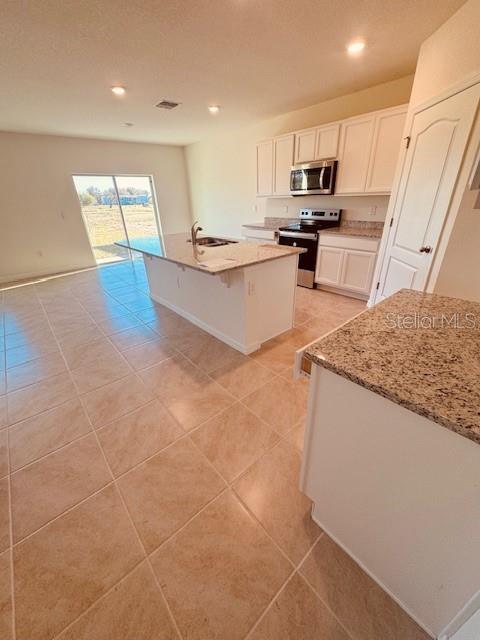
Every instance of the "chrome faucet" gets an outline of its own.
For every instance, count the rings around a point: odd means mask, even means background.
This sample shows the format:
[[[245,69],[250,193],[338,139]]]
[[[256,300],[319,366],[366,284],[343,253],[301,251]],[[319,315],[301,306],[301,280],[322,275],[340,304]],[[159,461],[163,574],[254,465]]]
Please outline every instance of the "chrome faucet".
[[[199,232],[203,230],[200,226],[196,227],[197,224],[198,226],[198,221],[195,221],[192,226],[191,229],[191,239],[192,245],[195,249],[197,245],[197,236]]]

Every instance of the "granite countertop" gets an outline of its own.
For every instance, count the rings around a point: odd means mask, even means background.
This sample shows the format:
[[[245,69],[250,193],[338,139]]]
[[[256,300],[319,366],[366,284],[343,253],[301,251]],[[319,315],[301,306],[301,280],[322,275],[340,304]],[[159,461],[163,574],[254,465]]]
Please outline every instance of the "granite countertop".
[[[408,290],[402,290],[378,305],[363,312],[340,328],[307,348],[305,355],[309,360],[346,378],[396,403],[480,444],[480,303]]]
[[[198,246],[195,249],[189,241],[190,233],[165,235],[162,239],[158,237],[138,238],[129,242],[125,241],[114,243],[120,246],[181,265],[211,274],[217,274],[252,265],[285,257],[294,254],[304,253],[306,249],[274,244],[265,244],[257,242],[240,240],[230,244],[217,247]]]
[[[355,227],[356,226],[341,226],[337,227],[334,227],[319,231],[321,235],[340,235],[352,237],[364,237],[368,238],[381,239],[383,228]]]

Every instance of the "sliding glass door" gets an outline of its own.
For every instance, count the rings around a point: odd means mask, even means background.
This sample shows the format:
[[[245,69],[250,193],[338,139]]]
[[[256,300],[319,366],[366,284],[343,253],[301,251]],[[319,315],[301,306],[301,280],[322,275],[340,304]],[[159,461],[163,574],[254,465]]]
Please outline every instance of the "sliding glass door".
[[[118,246],[114,242],[142,237],[160,236],[160,230],[153,183],[151,176],[108,176],[74,175],[73,177],[94,256],[98,264],[131,258],[130,251]]]

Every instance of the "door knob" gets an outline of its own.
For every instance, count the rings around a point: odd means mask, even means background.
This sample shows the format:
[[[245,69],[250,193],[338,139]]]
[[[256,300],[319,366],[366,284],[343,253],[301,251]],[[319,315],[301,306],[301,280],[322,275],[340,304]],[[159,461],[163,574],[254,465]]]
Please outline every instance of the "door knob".
[[[433,248],[430,246],[422,246],[419,250],[419,252],[423,253],[427,253],[427,254],[432,252]]]

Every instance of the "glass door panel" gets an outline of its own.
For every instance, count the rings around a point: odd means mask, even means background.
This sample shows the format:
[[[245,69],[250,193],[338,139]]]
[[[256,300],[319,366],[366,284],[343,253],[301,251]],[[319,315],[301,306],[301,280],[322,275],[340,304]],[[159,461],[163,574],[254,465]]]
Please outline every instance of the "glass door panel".
[[[129,240],[142,237],[160,236],[152,182],[150,177],[146,176],[113,176],[116,186],[121,209],[123,214],[124,223]]]
[[[91,245],[97,264],[121,260],[130,259],[130,253],[127,249],[114,245],[116,241],[125,240],[127,236],[121,209],[113,176],[93,176],[77,175],[73,178]]]

